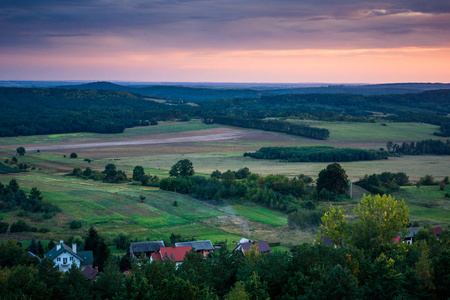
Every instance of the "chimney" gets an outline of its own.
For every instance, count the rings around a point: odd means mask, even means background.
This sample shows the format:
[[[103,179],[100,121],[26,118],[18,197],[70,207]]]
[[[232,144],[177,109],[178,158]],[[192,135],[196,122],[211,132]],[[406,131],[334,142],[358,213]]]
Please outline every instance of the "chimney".
[[[56,250],[59,251],[61,249],[63,242],[63,240],[60,240],[60,243],[56,246]]]
[[[76,255],[77,251],[77,245],[78,244],[74,243],[72,245],[72,250]]]

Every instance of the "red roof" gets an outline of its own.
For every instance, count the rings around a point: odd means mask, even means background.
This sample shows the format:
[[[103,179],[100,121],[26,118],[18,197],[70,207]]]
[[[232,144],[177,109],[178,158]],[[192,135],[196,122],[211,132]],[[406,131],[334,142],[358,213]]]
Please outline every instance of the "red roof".
[[[168,258],[177,262],[182,262],[186,253],[190,251],[193,248],[190,246],[184,246],[180,247],[164,247],[160,248],[160,251],[162,259],[166,259],[168,256]]]
[[[151,253],[151,256],[152,260],[158,261],[162,261],[162,260],[161,256],[159,252],[153,252],[155,253]]]
[[[435,234],[441,234],[442,232],[442,228],[440,227],[435,227],[434,230]]]

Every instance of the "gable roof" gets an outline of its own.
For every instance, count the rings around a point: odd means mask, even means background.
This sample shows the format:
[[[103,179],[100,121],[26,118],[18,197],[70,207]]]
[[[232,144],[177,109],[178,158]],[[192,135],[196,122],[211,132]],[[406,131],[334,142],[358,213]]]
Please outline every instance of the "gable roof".
[[[98,269],[95,269],[88,265],[82,272],[85,276],[88,279],[92,279],[97,276],[99,272]]]
[[[130,253],[134,253],[151,252],[155,252],[159,251],[161,247],[165,247],[164,242],[162,241],[148,241],[144,242],[134,242],[130,244]]]
[[[68,252],[75,257],[76,257],[82,261],[84,260],[80,257],[80,256],[73,252],[72,248],[67,245],[63,243],[59,243],[53,248],[47,252],[44,256],[45,258],[49,257],[52,261],[54,259],[64,252]],[[58,248],[58,246],[62,246]]]
[[[152,260],[158,261],[162,261],[161,254],[158,252],[155,252],[151,253],[151,256]]]
[[[413,238],[417,232],[422,228],[418,227],[413,227],[411,228],[407,228],[408,232],[408,234],[403,238]]]
[[[214,246],[212,244],[210,240],[204,240],[202,241],[195,241],[183,242],[175,243],[176,248],[177,247],[190,246],[196,251],[205,250],[214,250]]]
[[[190,251],[193,248],[190,246],[183,246],[181,247],[166,247],[160,248],[161,257],[163,260],[167,258],[168,258],[177,262],[182,262],[186,253]]]
[[[82,265],[92,266],[93,264],[93,251],[89,250],[87,251],[78,251],[77,253],[81,259],[82,259],[81,264]]]
[[[240,249],[244,251],[246,251],[250,250],[251,246],[255,244],[258,245],[257,251],[260,252],[268,252],[272,251],[271,247],[269,246],[268,242],[264,241],[258,241],[260,242],[255,241],[254,242],[242,243],[240,245]]]

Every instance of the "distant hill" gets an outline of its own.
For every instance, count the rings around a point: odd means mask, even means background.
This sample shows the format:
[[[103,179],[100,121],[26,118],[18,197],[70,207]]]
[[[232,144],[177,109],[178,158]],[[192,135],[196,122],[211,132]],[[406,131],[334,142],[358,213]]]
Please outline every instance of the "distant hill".
[[[93,90],[108,90],[127,91],[146,96],[176,100],[183,100],[191,102],[199,102],[213,100],[243,98],[259,98],[263,96],[274,95],[297,94],[349,94],[372,95],[404,94],[413,93],[418,93],[429,90],[450,89],[450,84],[434,83],[402,83],[386,84],[364,85],[331,85],[320,87],[302,87],[286,88],[286,85],[280,85],[280,89],[273,85],[268,85],[265,90],[263,86],[255,84],[253,88],[249,83],[249,88],[234,88],[232,83],[225,88],[193,87],[189,87],[181,85],[159,85],[133,86],[121,85],[109,82],[94,82],[90,83],[77,85],[65,85],[59,87],[66,89]],[[237,83],[235,87],[240,87]]]

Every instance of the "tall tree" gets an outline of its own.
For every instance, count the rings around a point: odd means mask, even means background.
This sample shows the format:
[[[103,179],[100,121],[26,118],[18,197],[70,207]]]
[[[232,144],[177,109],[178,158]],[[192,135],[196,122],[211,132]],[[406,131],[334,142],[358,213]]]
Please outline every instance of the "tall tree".
[[[142,176],[145,175],[144,168],[142,166],[138,165],[139,166],[135,166],[134,170],[133,168],[133,173],[132,177],[134,181],[140,181]]]
[[[319,231],[322,235],[326,236],[333,241],[334,245],[338,246],[342,246],[344,241],[348,239],[349,233],[349,225],[345,218],[345,210],[337,209],[330,205],[330,209],[323,215],[321,219],[322,223],[320,227],[320,231]]]
[[[407,206],[403,200],[399,201],[390,195],[377,195],[373,196],[369,195],[364,195],[360,203],[355,209],[356,216],[359,220],[353,226],[352,240],[359,248],[370,248],[377,247],[382,244],[392,244],[395,238],[404,231],[409,222],[409,211]]]
[[[348,177],[345,171],[338,162],[327,165],[326,169],[322,170],[318,175],[317,184],[317,190],[320,195],[321,190],[325,189],[335,195],[339,195],[344,194],[348,191],[349,187]]]
[[[110,251],[103,238],[97,232],[94,227],[90,227],[89,232],[88,230],[88,235],[85,239],[85,250],[93,250],[93,256],[94,260],[93,265],[98,266],[100,271],[102,271],[104,267],[104,264],[110,255]]]
[[[192,162],[188,159],[183,159],[185,160],[180,160],[175,164],[172,167],[169,173],[171,177],[183,177],[190,176],[194,175],[194,170]]]

